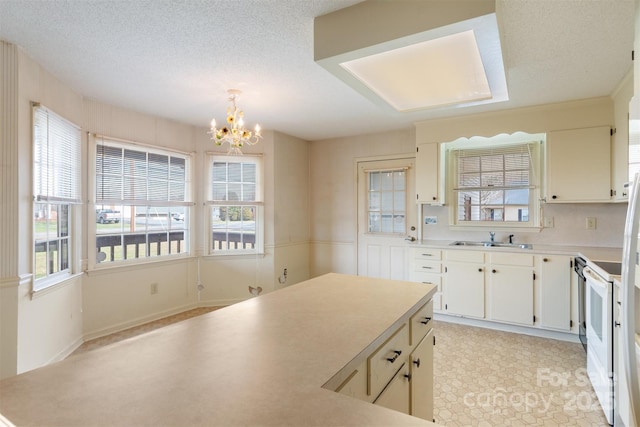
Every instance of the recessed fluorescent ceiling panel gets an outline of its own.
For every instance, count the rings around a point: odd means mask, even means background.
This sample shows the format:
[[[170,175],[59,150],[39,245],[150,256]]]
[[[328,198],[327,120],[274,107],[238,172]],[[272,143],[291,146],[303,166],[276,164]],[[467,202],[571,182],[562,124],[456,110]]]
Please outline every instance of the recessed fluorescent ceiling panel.
[[[340,63],[340,65],[398,111],[403,112],[454,104],[460,104],[492,98],[491,91],[473,30],[468,30],[435,39]]]

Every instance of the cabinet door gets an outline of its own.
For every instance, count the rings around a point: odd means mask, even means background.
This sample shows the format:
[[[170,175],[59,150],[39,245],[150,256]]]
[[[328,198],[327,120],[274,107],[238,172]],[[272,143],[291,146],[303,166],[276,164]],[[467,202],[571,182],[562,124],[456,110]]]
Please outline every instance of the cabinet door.
[[[521,267],[501,265],[492,265],[488,272],[490,291],[489,319],[531,326],[533,323],[534,308],[533,271],[532,267]]]
[[[602,202],[611,200],[611,144],[610,127],[604,126],[591,128],[554,131],[548,133],[546,150],[547,160],[547,186],[546,199],[547,203],[580,202]]]
[[[552,256],[545,255],[540,257],[540,287],[541,299],[540,326],[542,327],[567,331],[571,329],[570,320],[571,322],[571,258],[567,256],[556,255]]]
[[[433,355],[434,347],[433,330],[432,328],[412,353],[410,357],[410,366],[411,382],[410,393],[411,399],[410,414],[417,417],[431,421],[433,420]]]
[[[407,365],[403,364],[402,366],[379,396],[374,403],[381,406],[408,414],[409,414],[410,396],[410,376]]]
[[[440,164],[439,166],[440,151],[438,143],[425,143],[417,146],[416,159],[416,186],[417,200],[419,203],[432,204],[439,204],[443,203],[440,192],[439,172]]]
[[[480,318],[484,318],[485,294],[485,286],[484,265],[472,263],[458,263],[452,262],[446,264],[444,277],[443,294],[446,313]]]

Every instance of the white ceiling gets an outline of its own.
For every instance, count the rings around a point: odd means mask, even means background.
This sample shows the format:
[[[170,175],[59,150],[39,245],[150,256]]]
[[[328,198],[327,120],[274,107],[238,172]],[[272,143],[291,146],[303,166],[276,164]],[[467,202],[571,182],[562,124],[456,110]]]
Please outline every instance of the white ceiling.
[[[204,127],[215,117],[222,121],[228,105],[226,89],[235,88],[244,91],[237,104],[245,111],[245,122],[251,127],[258,121],[264,129],[278,131],[307,140],[316,140],[410,127],[414,122],[428,119],[610,95],[630,70],[634,29],[634,0],[496,0],[496,11],[503,44],[503,51],[510,101],[466,108],[448,108],[392,115],[358,93],[314,62],[313,18],[355,4],[360,0],[134,0],[127,1],[85,0],[0,0],[0,39],[16,44],[45,68],[80,94],[107,103]]]

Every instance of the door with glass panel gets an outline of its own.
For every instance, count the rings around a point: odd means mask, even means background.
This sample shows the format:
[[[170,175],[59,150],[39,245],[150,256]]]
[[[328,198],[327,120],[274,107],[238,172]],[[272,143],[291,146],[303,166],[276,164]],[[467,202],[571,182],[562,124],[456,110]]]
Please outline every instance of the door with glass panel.
[[[364,276],[404,280],[408,278],[407,258],[408,236],[416,237],[416,211],[414,183],[415,177],[415,158],[401,159],[365,161],[358,162],[358,250],[357,258],[358,275]]]

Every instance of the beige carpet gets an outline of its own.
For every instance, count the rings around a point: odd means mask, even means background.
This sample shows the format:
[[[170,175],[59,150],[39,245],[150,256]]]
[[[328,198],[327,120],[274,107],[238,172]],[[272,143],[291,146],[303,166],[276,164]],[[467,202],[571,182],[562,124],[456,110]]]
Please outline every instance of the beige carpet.
[[[449,427],[474,426],[579,426],[604,427],[608,425],[586,374],[586,354],[580,344],[553,340],[448,323],[439,321],[435,323],[436,341],[434,356],[434,416],[437,423]],[[84,343],[74,354],[91,350],[192,317],[217,309],[211,307],[192,310]]]

